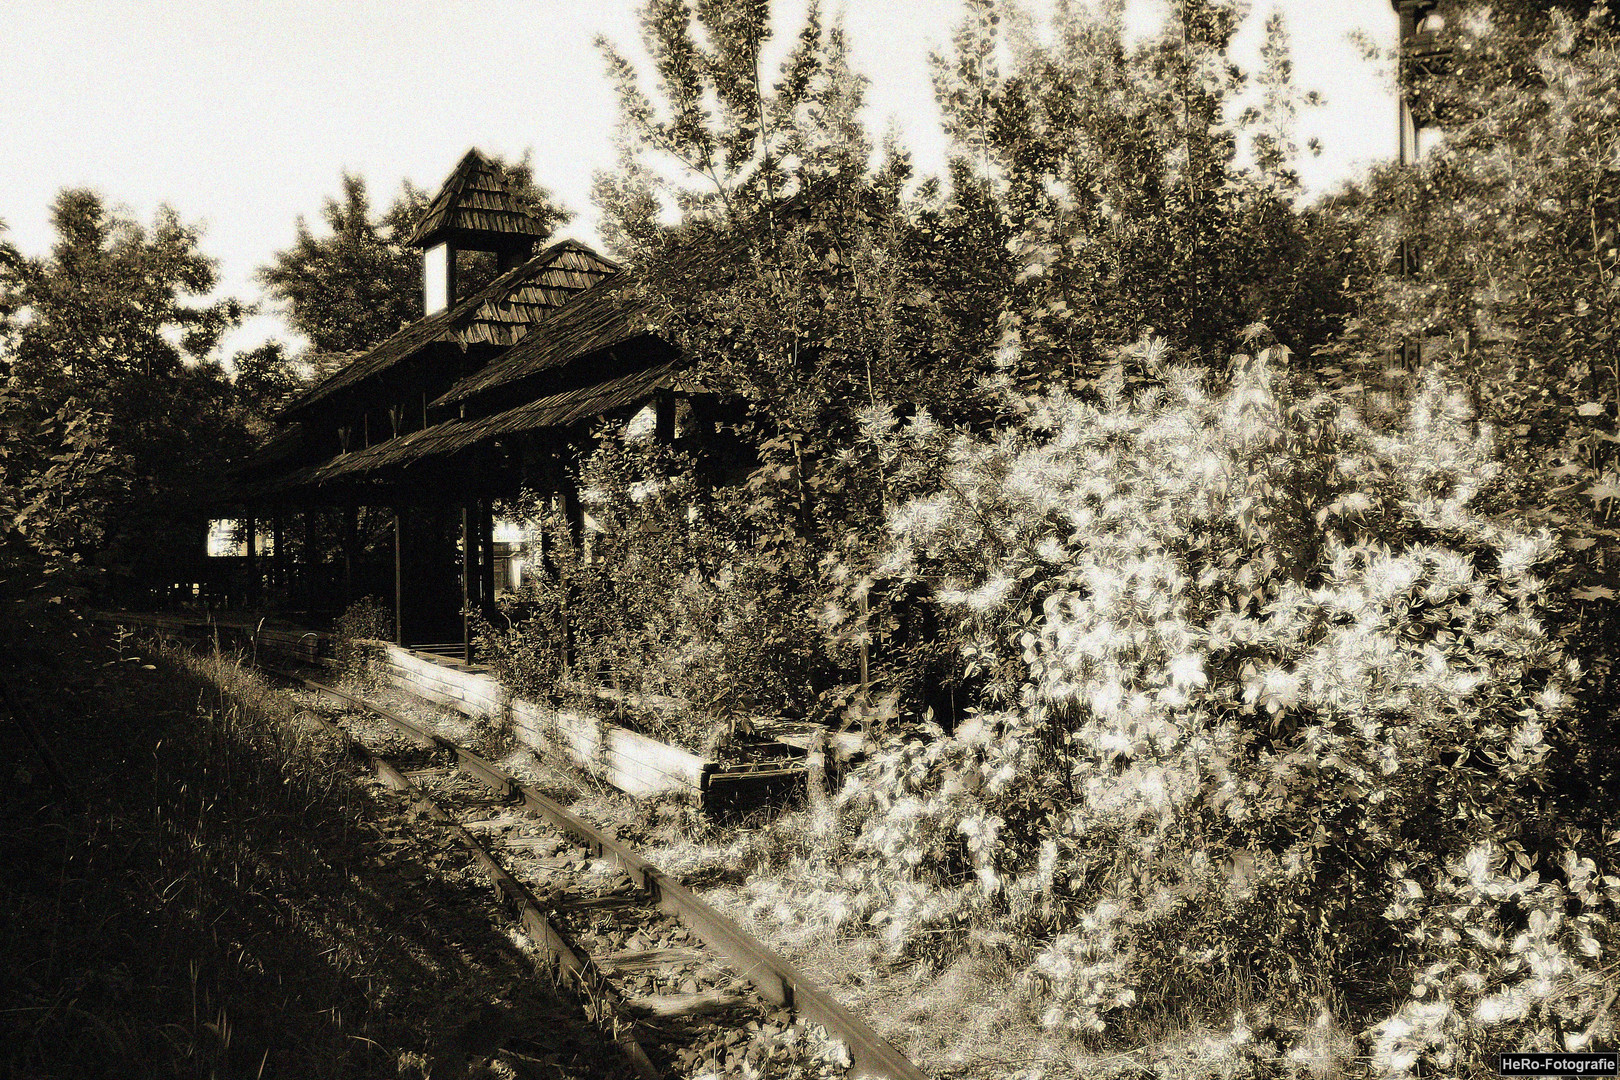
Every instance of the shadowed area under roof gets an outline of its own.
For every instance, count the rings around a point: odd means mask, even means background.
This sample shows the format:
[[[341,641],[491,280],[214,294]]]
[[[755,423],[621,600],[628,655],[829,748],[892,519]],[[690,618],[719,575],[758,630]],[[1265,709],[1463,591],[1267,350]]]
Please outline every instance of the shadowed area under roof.
[[[451,454],[503,435],[563,426],[621,408],[642,403],[672,382],[680,365],[676,360],[601,382],[555,394],[482,419],[448,421],[295,471],[269,486],[282,490],[348,478],[433,457]]]

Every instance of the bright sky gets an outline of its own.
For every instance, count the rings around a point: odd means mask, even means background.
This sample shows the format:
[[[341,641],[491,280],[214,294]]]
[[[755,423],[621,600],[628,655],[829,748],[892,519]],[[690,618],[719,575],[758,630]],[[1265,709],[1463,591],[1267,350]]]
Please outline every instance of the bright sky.
[[[431,192],[470,145],[511,157],[532,149],[536,176],[577,216],[563,232],[593,243],[595,215],[589,196],[591,173],[613,164],[614,100],[592,39],[603,33],[638,57],[637,0],[197,0],[179,6],[140,0],[0,0],[0,217],[23,252],[42,255],[51,244],[47,207],[61,187],[87,185],[147,223],[162,202],[205,229],[202,248],[220,261],[221,292],[256,299],[253,271],[292,241],[299,214],[314,220],[345,169],[365,176],[377,206],[387,205],[405,176]],[[1362,60],[1347,35],[1358,29],[1386,48],[1395,40],[1395,17],[1388,0],[1252,0],[1255,18],[1238,45],[1252,56],[1263,18],[1274,4],[1284,10],[1293,40],[1298,84],[1324,93],[1328,105],[1304,119],[1299,135],[1321,138],[1325,153],[1302,167],[1308,189],[1319,192],[1395,151],[1395,100],[1386,75]],[[942,153],[926,57],[947,41],[961,0],[843,0],[856,68],[869,78],[869,127],[878,134],[893,119],[923,172],[938,171]],[[254,320],[227,340],[227,352],[287,333],[273,316]],[[797,27],[804,0],[776,0],[782,45]],[[1133,29],[1156,22],[1156,0],[1133,0]]]

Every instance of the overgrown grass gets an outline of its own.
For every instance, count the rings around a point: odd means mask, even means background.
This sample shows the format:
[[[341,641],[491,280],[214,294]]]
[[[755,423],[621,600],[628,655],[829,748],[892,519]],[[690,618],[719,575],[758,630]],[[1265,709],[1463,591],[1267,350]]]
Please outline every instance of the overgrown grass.
[[[39,784],[12,784],[0,803],[0,851],[11,871],[0,885],[0,904],[7,912],[0,947],[0,1075],[27,1077],[393,1077],[403,1061],[421,1061],[438,1075],[460,1075],[485,1047],[468,1034],[468,1018],[495,1008],[546,1018],[543,1050],[560,1062],[587,1060],[597,1039],[580,1018],[577,1024],[491,918],[491,903],[454,848],[409,836],[393,795],[365,783],[339,740],[296,716],[290,702],[225,655],[200,656],[156,645],[139,663],[99,668],[105,653],[76,659],[80,683],[46,729],[80,784],[74,805],[48,799]]]
[[[224,657],[202,659],[162,646],[151,669],[124,670],[91,684],[83,714],[65,712],[51,732],[83,781],[79,808],[8,800],[10,865],[37,870],[8,876],[8,922],[2,950],[19,1002],[4,1020],[5,1065],[14,1075],[284,1075],[295,1059],[308,1076],[361,1075],[384,1064],[373,1040],[371,1008],[349,979],[353,962],[308,964],[320,955],[305,950],[328,934],[311,912],[284,902],[288,887],[324,861],[314,846],[334,833],[346,841],[360,826],[353,771],[336,741],[293,724],[287,706]]]

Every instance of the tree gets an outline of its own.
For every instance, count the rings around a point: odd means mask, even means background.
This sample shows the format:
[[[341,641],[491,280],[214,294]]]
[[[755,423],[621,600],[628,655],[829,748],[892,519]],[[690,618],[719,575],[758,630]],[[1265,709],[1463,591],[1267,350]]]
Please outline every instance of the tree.
[[[216,283],[214,263],[196,249],[198,232],[165,206],[149,229],[107,208],[99,194],[67,189],[56,199],[51,217],[58,237],[48,257],[32,259],[10,251],[0,267],[0,295],[17,314],[8,337],[0,341],[0,415],[10,436],[0,457],[0,503],[8,552],[47,571],[114,570],[121,576],[159,574],[196,541],[188,518],[225,466],[249,446],[238,397],[211,356],[223,332],[239,320],[245,308],[235,300],[204,300]]]
[[[1298,352],[1322,340],[1322,311],[1335,308],[1334,279],[1297,257],[1314,243],[1294,205],[1290,120],[1300,104],[1313,100],[1292,87],[1285,27],[1276,15],[1267,24],[1262,107],[1234,119],[1228,113],[1249,78],[1232,62],[1229,45],[1241,19],[1236,5],[1217,0],[1183,0],[1171,6],[1161,32],[1133,46],[1124,39],[1123,3],[1055,6],[1044,37],[1015,3],[974,0],[947,53],[934,57],[936,93],[952,144],[952,198],[981,218],[977,231],[1010,246],[1017,255],[1003,318],[1002,364],[1026,383],[1094,377],[1120,349],[1154,329],[1174,335],[1170,344],[1218,361],[1236,350],[1249,327],[1262,322]],[[1245,168],[1237,155],[1241,136],[1252,127],[1255,165]],[[953,227],[968,228],[968,219],[956,213]]]
[[[422,315],[421,254],[402,243],[426,206],[426,194],[406,182],[393,204],[381,216],[373,216],[363,177],[344,173],[341,199],[327,199],[321,214],[330,234],[319,239],[300,216],[294,246],[275,255],[271,264],[260,269],[258,277],[269,296],[284,303],[291,326],[306,337],[315,356],[343,356],[368,349]]]
[[[698,365],[700,378],[749,402],[770,432],[803,435],[848,421],[852,401],[866,404],[917,388],[900,357],[903,319],[920,294],[905,269],[891,259],[901,220],[867,178],[869,145],[858,119],[863,83],[849,68],[841,25],[824,26],[815,4],[773,82],[768,82],[762,54],[770,34],[768,4],[747,0],[652,0],[643,11],[643,26],[662,98],[657,106],[642,92],[637,71],[607,43],[601,43],[620,93],[622,167],[596,181],[609,235],[639,268],[644,297],[671,316],[663,323]],[[666,206],[681,216],[677,227],[660,227],[656,216]]]
[[[217,282],[213,262],[196,251],[197,230],[182,224],[172,209],[161,209],[151,230],[108,210],[99,195],[87,190],[65,190],[52,208],[52,223],[58,238],[48,259],[16,258],[8,275],[15,304],[29,313],[10,352],[11,374],[43,390],[61,393],[76,387],[116,384],[136,374],[148,379],[174,375],[186,360],[205,356],[226,329],[246,314],[241,303],[229,299],[203,305],[189,300],[209,293]]]
[[[871,145],[858,118],[865,82],[849,68],[842,24],[825,25],[815,4],[772,82],[763,70],[769,5],[755,0],[652,0],[642,15],[662,100],[656,105],[642,92],[637,71],[609,45],[601,43],[620,94],[622,163],[618,172],[597,177],[606,230],[641,272],[643,294],[670,317],[661,323],[696,360],[702,380],[750,401],[771,432],[801,436],[847,430],[856,408],[950,397],[945,385],[960,390],[965,369],[945,363],[940,352],[940,299],[908,258],[927,242],[900,202],[910,163],[892,144],[881,169],[870,171]],[[665,206],[679,214],[679,224],[662,228],[656,217]]]
[[[597,39],[619,94],[621,163],[617,174],[599,174],[595,191],[608,219],[604,226],[623,254],[633,257],[659,237],[655,216],[663,205],[678,211],[684,221],[720,221],[733,230],[761,225],[769,236],[774,228],[778,200],[804,188],[805,182],[865,171],[870,144],[858,119],[865,83],[849,67],[841,21],[824,28],[818,3],[812,3],[795,45],[770,88],[764,83],[763,51],[771,36],[768,0],[649,0],[641,12],[645,45],[652,56],[662,101],[656,107],[641,89],[639,73],[606,38]]]
[[[1440,124],[1440,143],[1409,168],[1386,167],[1343,195],[1334,211],[1354,234],[1356,254],[1366,269],[1353,296],[1359,311],[1336,346],[1350,375],[1378,378],[1404,343],[1422,343],[1425,362],[1438,365],[1468,388],[1484,419],[1498,431],[1515,468],[1515,482],[1494,494],[1498,511],[1551,526],[1564,536],[1565,555],[1556,572],[1566,598],[1558,633],[1583,666],[1581,737],[1561,749],[1560,789],[1586,802],[1595,815],[1611,814],[1620,768],[1605,750],[1620,733],[1620,680],[1611,645],[1620,626],[1614,571],[1620,552],[1612,521],[1620,491],[1616,411],[1620,398],[1620,239],[1620,36],[1607,8],[1578,9],[1529,1],[1503,4],[1448,3],[1441,8],[1448,55],[1438,62],[1405,58],[1419,114]]]
[[[19,304],[10,283],[21,258],[20,254],[8,240],[0,239],[0,355],[7,354],[13,327],[12,320]],[[6,223],[0,218],[0,238],[7,231]]]
[[[765,67],[770,5],[754,0],[652,0],[643,8],[643,30],[659,93],[645,95],[638,71],[610,46],[602,43],[621,98],[620,168],[596,179],[606,236],[636,268],[635,287],[658,327],[692,359],[694,381],[725,396],[728,428],[745,448],[747,481],[739,491],[711,490],[737,478],[737,461],[714,462],[712,444],[699,448],[696,476],[735,555],[724,572],[750,622],[768,622],[786,637],[814,635],[829,553],[879,536],[885,488],[882,463],[858,450],[857,431],[877,418],[924,406],[947,422],[978,415],[975,385],[994,330],[994,305],[962,300],[949,292],[930,209],[907,204],[910,159],[891,137],[877,162],[859,117],[865,82],[851,69],[842,24],[824,22],[814,3],[779,69]],[[810,698],[796,691],[801,708],[821,692],[825,709],[853,679],[855,648],[845,641],[835,663],[768,654],[748,661],[772,673],[729,671],[724,678],[756,690],[785,684],[814,667]]]
[[[251,350],[238,352],[231,360],[234,385],[246,402],[266,417],[272,414],[306,383],[297,366],[280,341],[269,341]]]
[[[1359,228],[1365,260],[1377,270],[1357,297],[1362,314],[1346,333],[1342,351],[1382,356],[1403,341],[1422,340],[1472,386],[1490,418],[1507,424],[1515,437],[1578,462],[1599,465],[1613,458],[1609,444],[1593,438],[1613,416],[1620,383],[1620,346],[1612,331],[1620,301],[1615,289],[1620,201],[1614,188],[1620,165],[1612,150],[1620,133],[1620,68],[1612,19],[1599,7],[1585,21],[1544,4],[1478,5],[1458,3],[1445,7],[1449,55],[1442,64],[1413,68],[1417,108],[1443,125],[1440,145],[1409,169],[1386,167],[1349,195],[1342,212]],[[1403,242],[1416,257],[1401,258]]]

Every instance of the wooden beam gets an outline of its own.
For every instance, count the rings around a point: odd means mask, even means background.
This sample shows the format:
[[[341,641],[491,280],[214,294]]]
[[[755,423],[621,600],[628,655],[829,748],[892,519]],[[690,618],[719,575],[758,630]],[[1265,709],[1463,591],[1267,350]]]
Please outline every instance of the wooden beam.
[[[402,562],[403,536],[403,508],[395,507],[393,516],[394,530],[394,570],[395,644],[403,646],[403,585]]]
[[[282,603],[286,592],[287,578],[287,561],[285,555],[285,535],[283,515],[278,511],[272,518],[272,605]]]
[[[344,508],[340,539],[340,544],[343,554],[343,600],[346,607],[354,602],[354,563],[359,545],[358,528],[358,506],[351,502]]]
[[[318,603],[316,545],[316,522],[317,512],[312,508],[306,508],[301,516],[303,525],[301,592],[305,611],[314,609]]]
[[[462,556],[462,585],[463,605],[462,620],[464,655],[464,662],[470,665],[473,661],[473,648],[471,634],[471,613],[477,600],[476,596],[478,583],[476,554],[479,541],[474,528],[475,504],[465,503],[462,508],[461,518]]]
[[[565,475],[561,481],[563,508],[563,513],[569,527],[572,541],[577,552],[582,549],[583,539],[583,511],[576,482],[573,477]]]
[[[248,607],[256,605],[259,593],[259,577],[256,538],[257,521],[252,515],[246,518],[247,537],[246,542],[246,552],[248,575],[246,586]]]
[[[667,446],[673,443],[675,436],[676,400],[673,394],[667,391],[662,391],[655,400],[655,440],[658,444]]]
[[[495,613],[494,602],[495,598],[493,516],[492,500],[487,498],[480,501],[478,526],[480,555],[479,566],[479,598],[480,608],[486,620],[493,621]]]

